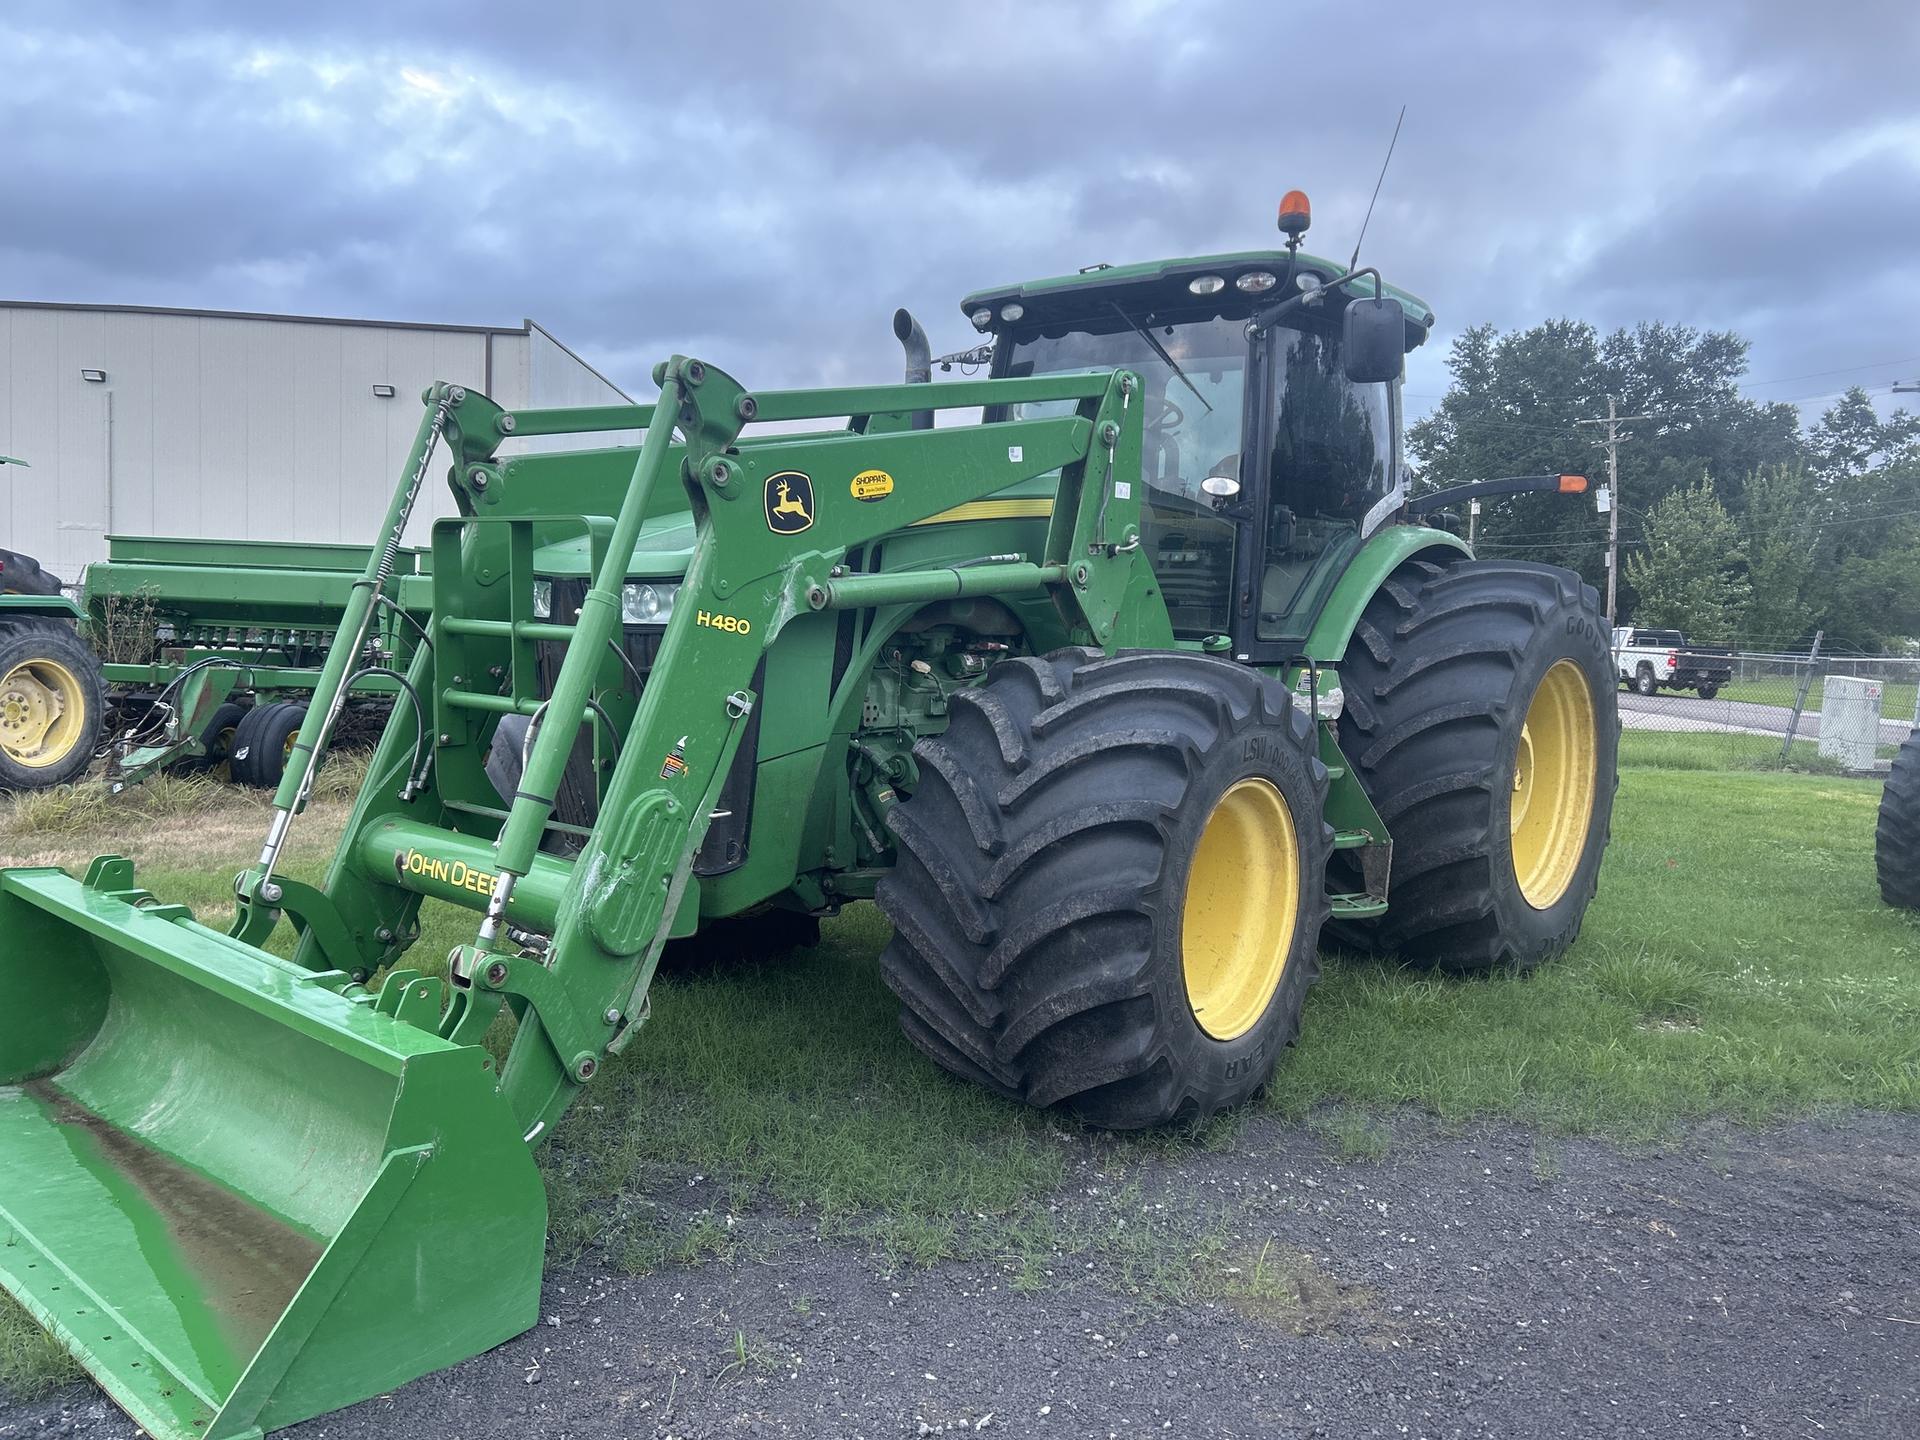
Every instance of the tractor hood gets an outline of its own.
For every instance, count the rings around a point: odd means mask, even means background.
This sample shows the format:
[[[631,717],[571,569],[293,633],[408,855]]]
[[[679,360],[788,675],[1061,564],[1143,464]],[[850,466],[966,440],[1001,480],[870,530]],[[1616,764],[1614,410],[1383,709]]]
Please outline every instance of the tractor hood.
[[[691,560],[695,539],[694,521],[690,513],[683,510],[668,513],[645,523],[636,544],[629,576],[635,578],[676,580],[685,574]],[[535,553],[535,574],[556,579],[589,579],[589,561],[587,537],[581,536],[541,546]]]

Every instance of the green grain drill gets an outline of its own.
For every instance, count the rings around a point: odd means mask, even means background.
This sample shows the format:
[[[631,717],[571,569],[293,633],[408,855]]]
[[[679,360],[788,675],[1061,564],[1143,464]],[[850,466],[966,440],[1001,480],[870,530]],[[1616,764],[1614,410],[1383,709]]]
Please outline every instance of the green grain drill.
[[[547,1214],[532,1149],[644,1030],[649,983],[669,946],[804,944],[841,905],[874,898],[895,927],[880,964],[908,1038],[940,1067],[1009,1097],[1117,1128],[1198,1118],[1250,1096],[1296,1036],[1322,933],[1440,967],[1524,969],[1566,947],[1593,892],[1612,801],[1617,727],[1610,659],[1593,592],[1557,568],[1477,560],[1408,501],[1400,444],[1402,359],[1433,324],[1424,302],[1298,251],[1305,201],[1282,210],[1285,249],[1093,270],[969,296],[964,313],[993,340],[987,379],[766,393],[682,355],[657,366],[654,405],[508,412],[474,391],[436,384],[375,548],[351,591],[225,933],[140,888],[126,860],[102,856],[82,880],[44,867],[0,871],[0,1278],[153,1436],[248,1437],[377,1393],[498,1343],[535,1323]],[[440,452],[459,511],[432,532],[430,618],[329,871],[317,886],[282,873],[283,852],[374,628],[392,604],[398,539]],[[425,897],[472,910],[470,936],[447,956],[411,953]],[[929,373],[918,326],[899,317],[913,372]],[[291,961],[262,948],[281,925],[298,934]],[[1482,491],[1571,486],[1543,477],[1489,483]]]

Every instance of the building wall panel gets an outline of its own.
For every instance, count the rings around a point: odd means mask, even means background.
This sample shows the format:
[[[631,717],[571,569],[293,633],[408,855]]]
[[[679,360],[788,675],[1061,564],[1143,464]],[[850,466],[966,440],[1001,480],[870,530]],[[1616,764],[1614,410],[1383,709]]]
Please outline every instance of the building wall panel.
[[[0,452],[29,461],[32,469],[0,468],[0,544],[35,555],[72,584],[86,564],[104,556],[106,533],[245,539],[370,542],[420,420],[420,392],[436,378],[486,390],[502,404],[617,403],[620,392],[534,326],[518,330],[354,323],[279,317],[0,302]],[[408,540],[424,544],[433,515],[452,513],[443,451],[436,458]],[[82,380],[83,367],[107,371],[104,385]],[[374,384],[393,385],[393,398],[375,397]]]

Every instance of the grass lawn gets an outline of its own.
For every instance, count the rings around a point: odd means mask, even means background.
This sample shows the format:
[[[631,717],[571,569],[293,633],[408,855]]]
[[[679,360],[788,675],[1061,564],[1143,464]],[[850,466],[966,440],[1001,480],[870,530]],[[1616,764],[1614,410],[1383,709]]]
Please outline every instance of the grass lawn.
[[[1792,708],[1797,691],[1797,678],[1783,676],[1762,680],[1735,680],[1724,686],[1719,693],[1720,698]],[[1910,721],[1915,714],[1916,684],[1911,681],[1892,681],[1884,684],[1881,709],[1882,719]],[[1810,685],[1805,707],[1810,711],[1821,711],[1823,698],[1823,677],[1816,677]]]
[[[1655,1141],[1700,1116],[1760,1123],[1823,1106],[1920,1109],[1920,919],[1881,906],[1873,883],[1872,838],[1878,783],[1738,768],[1719,738],[1629,734],[1602,888],[1573,951],[1532,978],[1438,979],[1375,960],[1332,955],[1307,1007],[1303,1039],[1255,1107],[1320,1129],[1334,1158],[1377,1160],[1392,1150],[1379,1107],[1411,1106],[1451,1124],[1496,1117],[1559,1132]],[[1089,1162],[1120,1181],[1141,1159],[1238,1143],[1245,1118],[1228,1115],[1193,1133],[1113,1138],[998,1100],[938,1072],[903,1041],[874,962],[888,928],[865,904],[832,921],[818,950],[736,971],[659,980],[647,1033],[591,1087],[542,1153],[552,1203],[555,1264],[591,1248],[632,1269],[748,1253],[768,1229],[731,1223],[750,1210],[782,1215],[814,1234],[853,1238],[902,1263],[932,1263],[951,1256],[1003,1259],[1016,1285],[1042,1283],[1042,1258],[1122,1247],[1144,1277],[1193,1250],[1139,1225],[1075,1229],[1059,1219],[1048,1198]],[[264,803],[236,792],[145,787],[123,825],[52,806],[0,814],[0,857],[79,866],[100,847],[134,855],[146,886],[220,922],[231,877],[256,847]],[[72,1365],[10,1304],[0,1306],[0,1388],[18,1393],[71,1376]],[[317,879],[346,803],[336,794],[301,822],[291,872]],[[474,925],[468,911],[432,908],[417,954],[442,955]]]

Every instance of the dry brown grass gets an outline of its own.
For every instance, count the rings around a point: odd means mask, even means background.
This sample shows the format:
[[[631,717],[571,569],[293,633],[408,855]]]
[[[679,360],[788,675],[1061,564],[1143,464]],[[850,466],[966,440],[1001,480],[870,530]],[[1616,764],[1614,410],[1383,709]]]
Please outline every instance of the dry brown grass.
[[[0,800],[0,865],[50,865],[81,872],[97,853],[115,853],[134,860],[138,872],[238,870],[255,858],[271,809],[271,793],[227,784],[207,776],[162,775],[113,796],[97,777],[46,791],[17,794]],[[316,783],[314,800],[294,828],[288,859],[324,857],[336,844],[365,770],[364,757],[342,755],[328,765]]]

